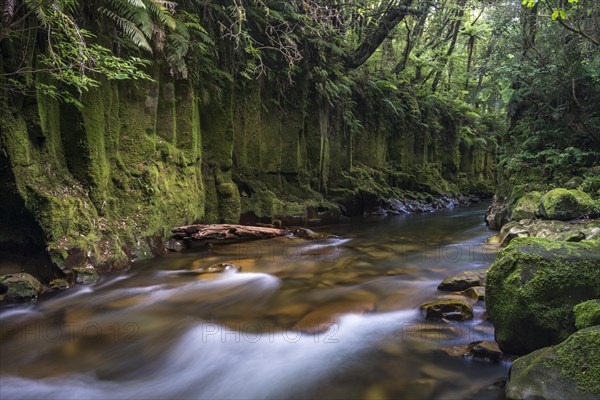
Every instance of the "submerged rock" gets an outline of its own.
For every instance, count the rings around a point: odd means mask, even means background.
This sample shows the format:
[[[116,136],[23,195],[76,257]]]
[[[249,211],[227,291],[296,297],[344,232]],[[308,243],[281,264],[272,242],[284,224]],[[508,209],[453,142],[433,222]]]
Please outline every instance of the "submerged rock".
[[[482,388],[477,391],[466,397],[466,400],[505,400],[505,394],[506,380],[502,379]]]
[[[600,335],[600,326],[590,328],[578,331],[563,342],[553,347],[547,347],[517,359],[512,365],[506,389],[507,398],[512,400],[531,399],[541,400],[546,399],[600,399]]]
[[[573,312],[575,320],[575,325],[577,329],[583,329],[594,326],[600,325],[600,299],[594,299],[581,303],[577,305],[573,308]]]
[[[588,194],[579,190],[569,190],[562,188],[557,188],[546,193],[542,198],[540,204],[540,215],[546,219],[561,220],[565,221],[592,214],[594,214],[594,202]]]
[[[305,239],[310,240],[319,240],[323,239],[340,238],[337,236],[332,234],[319,232],[318,233],[306,228],[296,228],[293,232],[295,236]]]
[[[486,304],[489,317],[495,327],[496,340],[504,352],[511,354],[525,354],[534,350],[561,342],[576,330],[572,308],[583,301],[600,297],[600,274],[597,269],[600,264],[600,242],[571,243],[529,238],[519,238],[513,240],[509,246],[501,251],[498,257],[488,272],[488,280],[486,290]]]
[[[205,267],[198,268],[191,271],[198,274],[211,273],[234,272],[241,272],[241,267],[237,265],[229,263],[223,262],[222,263],[218,263]]]
[[[458,274],[454,276],[446,278],[439,284],[437,289],[443,291],[463,291],[471,287],[476,286],[481,286],[483,283],[480,276],[476,272],[470,271],[466,271]]]
[[[319,333],[324,332],[331,328],[343,315],[351,313],[356,314],[362,314],[373,311],[375,307],[374,303],[369,301],[340,301],[322,306],[308,313],[291,327],[295,330],[310,333]]]
[[[426,319],[435,320],[443,319],[452,320],[457,320],[462,321],[473,318],[473,310],[470,304],[463,300],[455,299],[444,299],[442,300],[437,300],[422,304],[420,308]]]
[[[0,276],[0,302],[7,303],[23,303],[36,301],[38,296],[42,290],[42,286],[40,282],[30,274],[24,273],[20,273],[16,274],[11,274]]]

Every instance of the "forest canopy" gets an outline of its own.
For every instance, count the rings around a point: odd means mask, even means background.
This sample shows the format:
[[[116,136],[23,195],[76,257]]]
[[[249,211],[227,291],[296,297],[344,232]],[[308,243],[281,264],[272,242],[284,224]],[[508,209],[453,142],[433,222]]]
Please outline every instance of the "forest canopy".
[[[2,89],[9,95],[39,91],[79,106],[80,93],[98,85],[103,80],[150,80],[152,64],[166,65],[172,75],[202,85],[211,84],[215,92],[226,81],[264,79],[276,82],[283,100],[287,89],[302,81],[309,81],[320,101],[340,106],[351,129],[362,130],[353,105],[359,100],[384,99],[383,106],[403,120],[414,118],[427,125],[406,100],[401,104],[396,100],[407,96],[424,101],[433,96],[470,121],[462,127],[463,141],[473,141],[472,131],[487,112],[494,116],[507,112],[510,119],[508,135],[503,138],[506,153],[518,156],[503,159],[501,165],[516,175],[524,163],[543,164],[542,176],[549,176],[567,159],[573,174],[579,166],[591,164],[589,150],[598,147],[600,58],[600,3],[590,0],[525,0],[521,1],[453,0],[414,1],[410,0],[303,0],[281,1],[255,0],[192,1],[134,0],[8,0],[3,3],[0,37],[3,64],[0,77]]]

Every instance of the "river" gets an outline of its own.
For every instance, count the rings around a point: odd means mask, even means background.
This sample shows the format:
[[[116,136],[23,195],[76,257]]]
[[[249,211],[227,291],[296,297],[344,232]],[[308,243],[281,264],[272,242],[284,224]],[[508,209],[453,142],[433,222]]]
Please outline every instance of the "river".
[[[348,224],[319,229],[337,234],[341,238],[313,241],[291,238],[201,247],[134,264],[129,271],[106,275],[96,286],[78,287],[31,305],[0,309],[0,399],[84,399],[254,399],[263,398],[448,399],[463,398],[507,375],[509,365],[450,355],[445,349],[479,340],[493,340],[493,327],[484,317],[483,303],[474,303],[475,319],[465,322],[427,322],[419,312],[419,304],[432,299],[459,296],[435,290],[439,282],[447,276],[466,270],[485,271],[493,261],[497,251],[482,244],[489,234],[483,222],[484,204],[464,208],[383,218],[359,218]],[[196,274],[193,270],[219,262],[230,262],[242,267],[240,273]]]

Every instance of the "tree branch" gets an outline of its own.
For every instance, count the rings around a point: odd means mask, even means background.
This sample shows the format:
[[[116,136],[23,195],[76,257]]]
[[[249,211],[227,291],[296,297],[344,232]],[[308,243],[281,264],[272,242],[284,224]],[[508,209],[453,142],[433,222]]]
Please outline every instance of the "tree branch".
[[[389,9],[377,26],[372,31],[368,33],[365,39],[353,53],[347,58],[346,62],[347,68],[356,68],[364,64],[367,60],[376,50],[387,37],[392,30],[408,15],[413,15],[418,12],[409,8],[412,4],[414,0],[402,0],[399,4],[392,6],[390,2],[388,5]]]
[[[575,33],[588,40],[595,45],[595,46],[600,47],[600,41],[599,41],[595,39],[579,28],[580,29],[577,29],[573,27],[568,24],[559,16],[557,20],[562,27],[574,33]],[[548,1],[544,0],[544,4],[548,7],[551,13],[554,13],[554,9]]]

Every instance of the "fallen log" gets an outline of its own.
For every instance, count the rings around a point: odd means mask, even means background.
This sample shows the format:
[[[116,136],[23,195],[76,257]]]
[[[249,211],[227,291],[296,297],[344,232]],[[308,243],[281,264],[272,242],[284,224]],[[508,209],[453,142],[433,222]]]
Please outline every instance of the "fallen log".
[[[264,227],[227,224],[210,224],[206,225],[199,224],[195,225],[182,226],[173,228],[171,231],[175,236],[181,239],[194,240],[218,240],[216,241],[234,240],[238,241],[243,240],[250,240],[265,239],[289,235],[289,231],[285,229],[281,229]]]

